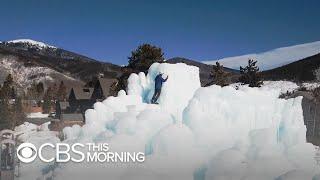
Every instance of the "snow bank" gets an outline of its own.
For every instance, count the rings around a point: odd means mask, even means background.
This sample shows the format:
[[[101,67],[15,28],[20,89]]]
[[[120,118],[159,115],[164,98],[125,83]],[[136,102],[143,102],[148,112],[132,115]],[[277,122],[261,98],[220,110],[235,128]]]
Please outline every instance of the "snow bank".
[[[308,90],[312,90],[319,87],[320,85],[320,83],[318,82],[313,83],[309,82],[310,83],[302,83],[302,87],[304,87]]]
[[[49,127],[50,122],[45,123],[41,125],[37,125],[27,122],[25,122],[25,123],[15,128],[15,134],[19,142],[31,142],[37,145],[40,145],[45,142],[55,142],[55,143],[59,141],[58,136],[59,133],[55,131],[49,131],[48,125]]]
[[[59,142],[60,141],[58,137],[58,132],[53,131],[49,131],[48,126],[50,122],[45,123],[39,126],[31,123],[25,122],[25,123],[15,128],[15,134],[17,138],[18,142],[29,142],[33,144],[37,147],[40,147],[42,144],[47,143],[52,143],[54,144]],[[37,159],[32,163],[28,164],[20,163],[21,167],[19,168],[21,177],[19,177],[19,179],[26,180],[33,180],[39,177],[42,177],[42,173],[43,169],[44,169],[50,165],[43,162],[38,159]],[[46,155],[51,155],[51,156],[55,153],[52,151],[46,151]]]
[[[117,97],[110,97],[103,101],[95,104],[94,108],[86,111],[86,123],[83,127],[77,126],[64,129],[66,143],[85,142],[108,143],[112,151],[136,152],[141,151],[146,153],[146,161],[140,164],[128,163],[70,163],[62,164],[55,170],[55,179],[106,179],[148,179],[188,180],[196,179],[200,180],[223,179],[287,179],[295,176],[299,177],[316,178],[320,168],[315,165],[314,156],[315,151],[314,146],[305,142],[306,129],[303,122],[301,103],[301,97],[288,100],[278,99],[279,91],[275,90],[242,87],[238,90],[232,87],[225,87],[213,86],[204,88],[200,88],[199,73],[198,68],[181,64],[155,64],[150,67],[147,77],[143,73],[133,74],[129,77],[128,96],[121,90]],[[158,105],[148,104],[153,93],[154,84],[153,80],[159,71],[169,75],[168,81],[164,84]],[[35,168],[30,174],[27,170],[22,171],[27,174],[24,179],[37,179],[39,174]],[[36,166],[40,172],[43,168],[41,164]]]
[[[269,91],[277,91],[279,95],[282,93],[286,93],[288,90],[288,92],[292,92],[298,89],[299,87],[296,83],[289,81],[264,81],[263,84],[260,89],[262,90]],[[248,87],[247,83],[246,85],[242,85],[241,83],[234,83],[229,86],[239,89],[243,88],[247,88]]]
[[[30,118],[46,118],[50,115],[48,114],[44,114],[40,112],[35,112],[37,113],[31,113],[27,114],[27,117]]]

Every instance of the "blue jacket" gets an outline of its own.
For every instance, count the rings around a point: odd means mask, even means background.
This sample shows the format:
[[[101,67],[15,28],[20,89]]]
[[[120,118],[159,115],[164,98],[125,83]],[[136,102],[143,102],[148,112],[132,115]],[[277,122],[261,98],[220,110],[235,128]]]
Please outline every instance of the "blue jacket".
[[[164,79],[163,79],[161,74],[158,74],[155,79],[155,90],[161,90],[163,82],[166,82],[168,78]]]

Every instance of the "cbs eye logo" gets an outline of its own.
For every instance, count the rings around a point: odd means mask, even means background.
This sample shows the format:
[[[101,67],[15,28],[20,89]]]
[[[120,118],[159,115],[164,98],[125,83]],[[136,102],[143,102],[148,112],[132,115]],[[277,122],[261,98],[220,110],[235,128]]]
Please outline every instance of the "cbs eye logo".
[[[37,150],[35,146],[33,144],[29,143],[22,143],[17,149],[17,156],[19,160],[25,163],[29,163],[35,160],[37,156]]]

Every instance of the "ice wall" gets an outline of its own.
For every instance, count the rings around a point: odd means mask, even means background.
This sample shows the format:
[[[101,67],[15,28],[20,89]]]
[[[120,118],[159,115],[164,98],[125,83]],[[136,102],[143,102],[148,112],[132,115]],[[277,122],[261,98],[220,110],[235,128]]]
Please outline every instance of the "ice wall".
[[[272,91],[245,87],[240,90],[236,90],[231,87],[210,86],[212,87],[201,88],[197,91],[184,112],[183,121],[194,133],[197,147],[202,147],[207,150],[208,157],[212,157],[207,166],[206,179],[275,179],[285,173],[298,169],[300,173],[298,177],[304,176],[308,179],[313,176],[316,171],[314,157],[314,146],[305,142],[306,129],[303,119],[301,103],[302,97],[286,100],[277,98],[280,89]]]
[[[148,75],[141,74],[132,74],[129,79],[127,96],[124,91],[120,91],[117,97],[109,97],[105,101],[96,103],[92,109],[86,111],[86,124],[82,128],[78,126],[64,129],[67,143],[84,142],[104,142],[109,143],[112,151],[125,151],[133,152],[142,151],[147,154],[146,161],[140,164],[118,164],[72,163],[62,164],[55,172],[55,179],[106,179],[135,179],[139,180],[148,179],[190,180],[194,179],[201,180],[205,179],[210,180],[226,180],[287,179],[293,176],[301,177],[305,179],[318,178],[319,170],[313,159],[314,147],[310,144],[305,143],[305,135],[306,129],[303,123],[301,103],[301,97],[288,100],[278,99],[280,89],[274,91],[256,88],[243,88],[239,90],[229,87],[212,86],[203,88],[200,87],[199,74],[198,68],[181,64],[155,64],[150,67]],[[148,104],[153,94],[154,84],[153,80],[159,71],[169,75],[169,79],[164,85],[159,101],[160,105]]]
[[[144,73],[137,74],[133,74],[129,77],[128,84],[128,95],[140,95],[144,102],[150,102],[154,92],[154,79],[160,72],[163,73],[169,77],[167,81],[163,85],[163,86],[159,100],[159,104],[162,109],[172,114],[177,121],[181,121],[183,109],[187,106],[189,101],[193,96],[194,92],[201,86],[200,84],[199,71],[198,67],[193,66],[189,66],[183,63],[179,63],[174,65],[165,63],[162,64],[156,63],[150,67],[149,72],[147,76],[144,75]]]

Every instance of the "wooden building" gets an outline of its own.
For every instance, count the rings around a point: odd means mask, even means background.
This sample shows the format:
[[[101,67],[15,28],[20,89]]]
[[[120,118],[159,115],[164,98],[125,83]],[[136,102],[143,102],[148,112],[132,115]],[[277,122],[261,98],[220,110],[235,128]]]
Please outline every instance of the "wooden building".
[[[84,113],[87,109],[91,108],[95,101],[91,98],[93,90],[93,88],[73,87],[70,91],[68,98],[69,107],[68,111],[72,113]]]
[[[112,86],[116,85],[117,81],[116,79],[99,78],[95,84],[94,88],[80,87],[73,87],[70,91],[66,101],[59,102],[58,100],[56,103],[56,114],[54,119],[51,123],[50,128],[52,130],[58,131],[62,129],[67,126],[71,126],[76,124],[82,126],[85,122],[85,111],[92,108],[95,102],[103,100],[112,94],[110,94]]]
[[[96,83],[94,87],[93,93],[92,94],[91,99],[97,101],[101,101],[105,99],[109,96],[112,95],[111,90],[112,92],[112,87],[115,86],[118,81],[116,80],[118,79],[111,79],[103,78],[99,78]]]

